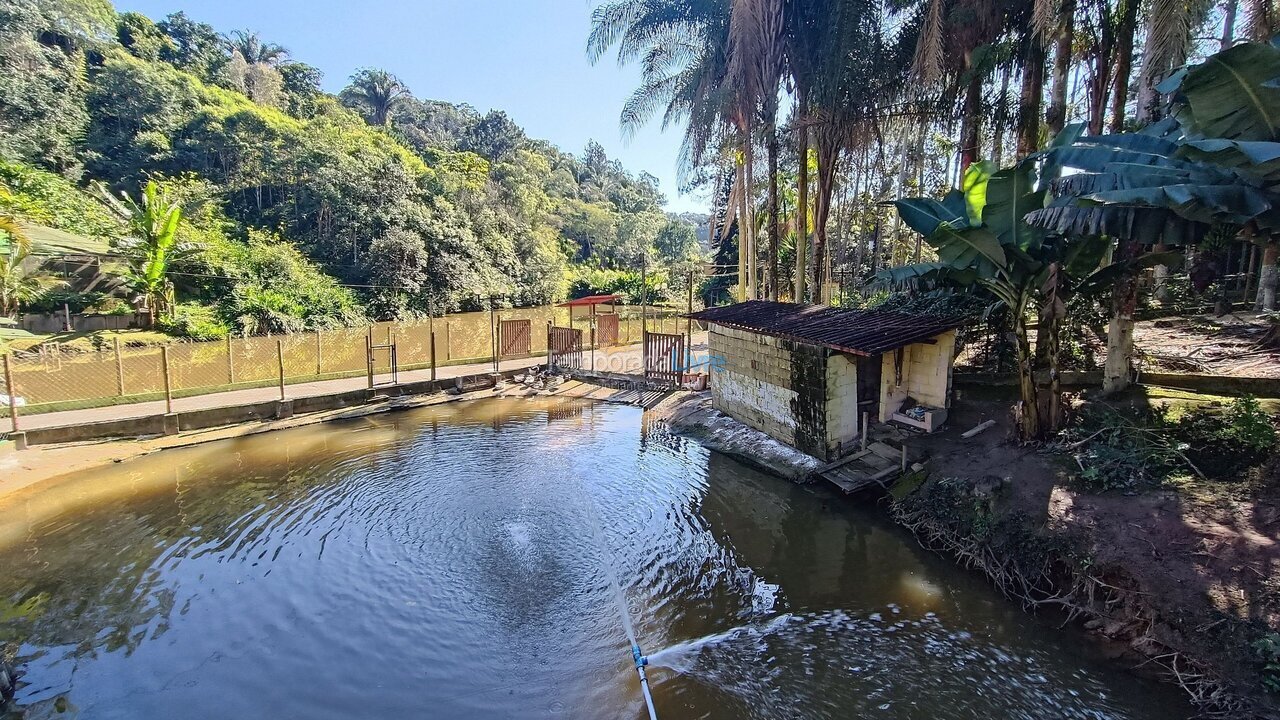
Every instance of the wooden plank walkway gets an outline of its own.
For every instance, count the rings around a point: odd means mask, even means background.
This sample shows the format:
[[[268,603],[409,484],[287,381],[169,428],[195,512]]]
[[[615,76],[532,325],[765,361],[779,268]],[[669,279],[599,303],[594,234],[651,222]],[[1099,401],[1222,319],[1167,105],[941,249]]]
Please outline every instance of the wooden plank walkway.
[[[895,447],[887,442],[877,441],[869,444],[866,450],[861,450],[818,469],[815,474],[834,484],[847,494],[852,494],[874,487],[885,487],[889,480],[896,479],[902,472],[903,450],[901,446]],[[908,468],[924,459],[921,455],[908,449],[906,461]]]

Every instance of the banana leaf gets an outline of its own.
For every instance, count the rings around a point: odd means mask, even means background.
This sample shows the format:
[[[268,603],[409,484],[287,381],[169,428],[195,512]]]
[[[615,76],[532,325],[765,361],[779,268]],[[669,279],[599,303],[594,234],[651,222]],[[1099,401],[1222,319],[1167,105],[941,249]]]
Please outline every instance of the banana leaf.
[[[1189,141],[1183,145],[1181,154],[1189,159],[1229,168],[1257,179],[1274,191],[1280,190],[1280,142],[1248,141],[1236,141],[1219,138]]]
[[[1241,185],[1212,185],[1178,184],[1155,187],[1110,191],[1092,194],[1081,199],[1082,204],[1091,203],[1107,205],[1137,206],[1165,208],[1190,221],[1211,224],[1228,223],[1242,226],[1271,209],[1272,205],[1264,193],[1252,187]]]
[[[904,223],[917,232],[927,237],[933,234],[941,226],[964,227],[968,226],[968,215],[964,195],[958,191],[952,191],[942,202],[929,198],[904,198],[892,202]]]
[[[925,239],[936,249],[940,263],[958,269],[973,267],[984,261],[1000,269],[1007,264],[1007,256],[999,238],[990,230],[983,227],[955,228],[943,225]]]
[[[966,202],[967,214],[970,225],[976,226],[982,223],[984,209],[987,203],[987,194],[988,182],[993,174],[998,168],[990,161],[983,161],[970,164],[965,170],[962,180],[962,191]]]
[[[1190,134],[1205,138],[1221,138],[1244,141],[1271,141],[1280,139],[1280,89],[1270,83],[1280,77],[1280,49],[1265,43],[1244,43],[1212,55],[1202,63],[1189,69],[1177,89],[1179,94],[1186,99],[1187,109],[1179,117]]]
[[[1199,223],[1191,223],[1165,208],[1104,205],[1078,206],[1068,200],[1064,203],[1028,213],[1027,221],[1052,233],[1066,237],[1110,236],[1150,244],[1162,243],[1169,246],[1196,244],[1202,240],[1211,226]]]
[[[998,239],[1001,245],[1024,249],[1036,246],[1043,238],[1043,231],[1027,224],[1024,218],[1031,211],[1043,208],[1045,204],[1045,192],[1035,189],[1036,181],[1034,162],[1023,161],[1014,167],[996,172],[987,183],[986,204],[982,218],[984,223]]]

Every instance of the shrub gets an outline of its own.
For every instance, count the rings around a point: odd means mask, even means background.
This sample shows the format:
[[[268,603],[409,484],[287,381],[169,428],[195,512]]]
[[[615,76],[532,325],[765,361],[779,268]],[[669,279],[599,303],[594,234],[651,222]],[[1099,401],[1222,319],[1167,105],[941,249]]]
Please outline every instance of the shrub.
[[[27,304],[24,309],[27,313],[63,313],[65,304],[71,313],[83,313],[105,301],[107,297],[104,293],[95,291],[81,292],[64,287],[50,290],[44,293],[37,299]]]
[[[1247,396],[1234,400],[1224,407],[1216,404],[1194,408],[1181,416],[1177,422],[1176,433],[1186,445],[1186,454],[1200,471],[1211,477],[1226,479],[1238,478],[1245,470],[1264,461],[1276,446],[1276,431],[1272,421],[1255,397]]]
[[[1136,411],[1120,411],[1104,405],[1085,407],[1076,425],[1066,430],[1056,447],[1071,452],[1080,467],[1078,478],[1087,487],[1097,490],[1128,490],[1157,484],[1173,475],[1194,473],[1215,480],[1235,480],[1245,476],[1245,471],[1264,462],[1277,446],[1276,426],[1254,397],[1244,396],[1225,404],[1215,403],[1202,405],[1189,410],[1174,420],[1164,406]]]
[[[72,233],[98,238],[110,237],[120,232],[120,224],[102,203],[61,176],[23,164],[0,160],[0,209],[39,224]]]
[[[1280,693],[1280,634],[1270,633],[1252,644],[1252,648],[1259,662],[1262,666],[1262,679],[1264,687],[1271,692]]]
[[[214,308],[192,303],[183,303],[176,306],[173,317],[165,316],[157,318],[157,327],[164,332],[175,336],[198,341],[207,341],[225,338],[230,332],[230,328],[219,318]]]

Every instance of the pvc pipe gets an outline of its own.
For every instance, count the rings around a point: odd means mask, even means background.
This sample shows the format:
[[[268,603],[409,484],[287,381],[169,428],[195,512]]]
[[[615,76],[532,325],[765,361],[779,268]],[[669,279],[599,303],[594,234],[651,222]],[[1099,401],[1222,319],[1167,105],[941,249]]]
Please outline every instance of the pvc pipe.
[[[633,645],[632,650],[636,668],[640,681],[642,692],[646,705],[650,720],[658,720],[647,678],[645,667],[648,663],[647,658],[642,654],[639,645]]]

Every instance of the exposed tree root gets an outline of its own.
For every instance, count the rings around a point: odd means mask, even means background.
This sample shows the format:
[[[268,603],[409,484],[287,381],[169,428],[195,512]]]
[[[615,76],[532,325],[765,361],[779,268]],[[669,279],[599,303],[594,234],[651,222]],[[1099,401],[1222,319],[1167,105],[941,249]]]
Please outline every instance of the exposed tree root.
[[[1145,624],[1130,644],[1133,649],[1149,658],[1138,667],[1151,665],[1159,669],[1161,675],[1184,690],[1202,717],[1239,720],[1264,717],[1255,713],[1246,701],[1230,692],[1205,666],[1181,652],[1168,647],[1149,634],[1156,623],[1141,591],[1107,582],[1064,558],[1048,557],[1037,568],[1022,568],[1015,557],[1000,557],[989,544],[978,538],[954,530],[924,511],[895,502],[890,504],[890,514],[895,521],[912,532],[922,547],[934,552],[951,555],[963,566],[984,573],[1004,596],[1021,602],[1025,610],[1031,611],[1043,607],[1058,607],[1066,614],[1064,625],[1083,619],[1108,627],[1128,627]]]

